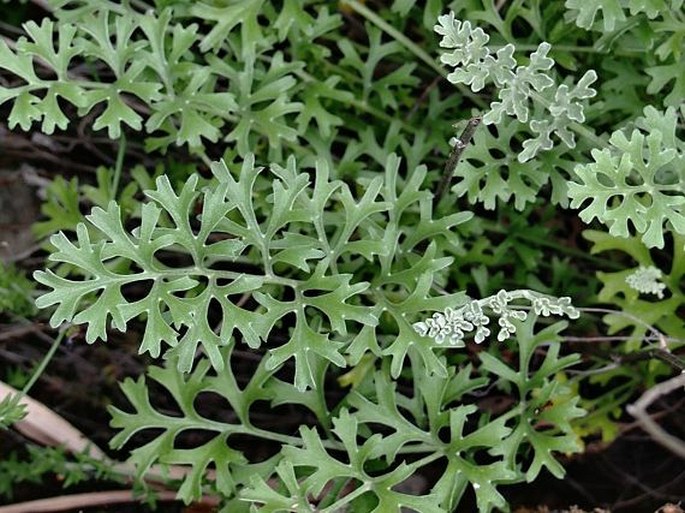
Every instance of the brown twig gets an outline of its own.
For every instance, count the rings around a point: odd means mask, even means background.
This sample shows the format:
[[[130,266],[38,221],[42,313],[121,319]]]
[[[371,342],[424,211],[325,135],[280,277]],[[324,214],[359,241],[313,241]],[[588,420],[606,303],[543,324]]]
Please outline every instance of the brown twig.
[[[434,194],[434,206],[438,204],[444,195],[452,179],[454,172],[465,149],[473,137],[477,128],[483,119],[478,116],[470,119],[462,133],[456,142],[450,153],[447,161],[444,167],[442,178],[438,185]]]
[[[640,424],[643,430],[647,432],[654,440],[674,453],[685,460],[685,443],[678,438],[668,433],[664,430],[651,418],[647,412],[647,408],[657,399],[674,391],[685,386],[685,371],[679,375],[655,386],[644,393],[636,403],[627,406],[627,410]]]

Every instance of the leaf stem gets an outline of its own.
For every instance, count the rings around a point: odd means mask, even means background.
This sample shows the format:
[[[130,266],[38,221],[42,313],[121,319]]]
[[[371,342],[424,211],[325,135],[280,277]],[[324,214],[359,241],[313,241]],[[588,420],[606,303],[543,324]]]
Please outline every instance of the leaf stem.
[[[33,386],[40,377],[57,350],[63,339],[66,332],[66,329],[61,329],[58,335],[54,340],[48,351],[34,372],[32,376],[21,392],[17,395],[17,402],[27,395]]]
[[[335,502],[337,497],[344,488],[350,481],[350,478],[345,477],[341,477],[336,479],[330,491],[326,495],[323,500],[320,501],[318,507],[326,509],[324,508],[331,506]]]
[[[119,139],[119,143],[114,171],[112,181],[110,193],[110,200],[116,200],[123,167],[123,162],[126,150],[126,137],[124,132],[122,131]]]
[[[198,267],[191,268],[181,268],[167,269],[163,271],[155,271],[149,274],[156,274],[160,276],[186,276],[190,274],[197,274],[206,276],[209,278],[215,277],[234,279],[238,279],[242,277],[264,277],[266,282],[273,284],[288,286],[292,288],[299,287],[300,281],[269,274],[254,274],[242,272],[223,270],[206,269]],[[141,279],[150,278],[150,276],[144,277],[138,274],[136,279]]]
[[[244,424],[240,425],[231,425],[231,432],[242,434],[279,442],[286,445],[299,447],[304,445],[304,442],[302,438],[273,432],[267,430]],[[330,440],[323,439],[321,442],[323,446],[328,449],[344,450],[344,446],[340,443]]]

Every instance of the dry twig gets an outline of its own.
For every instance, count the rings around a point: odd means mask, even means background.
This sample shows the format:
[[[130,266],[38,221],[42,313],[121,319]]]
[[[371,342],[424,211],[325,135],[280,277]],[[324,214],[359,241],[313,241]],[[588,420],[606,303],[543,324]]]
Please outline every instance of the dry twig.
[[[635,404],[627,406],[627,410],[640,424],[643,429],[657,442],[685,460],[685,443],[678,438],[668,433],[664,430],[651,418],[647,412],[647,408],[657,399],[674,391],[685,386],[685,371],[679,375],[664,382],[646,391]]]

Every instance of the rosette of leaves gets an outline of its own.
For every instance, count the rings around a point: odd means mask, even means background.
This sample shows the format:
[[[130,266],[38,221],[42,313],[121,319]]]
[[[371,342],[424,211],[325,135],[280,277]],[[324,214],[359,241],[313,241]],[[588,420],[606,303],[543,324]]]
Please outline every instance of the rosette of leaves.
[[[551,455],[555,451],[576,452],[580,447],[569,422],[585,413],[576,405],[579,398],[555,379],[556,373],[578,361],[578,355],[559,356],[559,332],[565,325],[561,323],[537,332],[533,328],[537,316],[531,315],[525,322],[516,321],[520,363],[518,369],[509,367],[495,356],[481,352],[482,365],[475,379],[470,365],[457,371],[450,368],[447,378],[429,376],[420,359],[412,359],[413,395],[401,394],[393,384],[386,370],[371,375],[348,397],[347,406],[333,422],[333,439],[345,447],[342,451],[326,445],[332,442],[311,428],[301,428],[304,448],[285,448],[277,474],[283,485],[281,493],[268,493],[269,488],[262,478],[257,478],[244,496],[263,505],[264,511],[279,511],[288,504],[297,505],[298,511],[317,511],[307,498],[317,497],[327,485],[341,482],[353,490],[322,511],[339,511],[350,502],[354,511],[394,511],[398,504],[414,511],[454,511],[469,485],[475,493],[480,511],[506,507],[506,502],[497,489],[498,485],[534,479],[544,467],[558,477],[563,476],[563,469]],[[486,385],[488,372],[517,386],[522,402],[498,418],[486,418],[475,405],[466,403],[469,393]],[[445,470],[427,495],[412,498],[392,489],[418,468],[439,459],[446,460]],[[366,467],[379,467],[371,464],[376,459],[400,465],[394,471],[369,475]],[[532,363],[534,350],[549,343],[544,361],[538,366]],[[478,454],[485,451],[490,455],[489,464],[478,464]],[[382,435],[363,427],[385,426],[387,434]],[[297,468],[307,476],[301,480],[293,479]],[[418,455],[413,459],[401,458],[404,453]],[[533,457],[524,456],[528,449]],[[334,456],[341,451],[342,458]]]
[[[240,387],[230,373],[213,374],[206,359],[186,376],[180,376],[173,365],[151,368],[147,376],[169,391],[181,413],[162,412],[151,403],[144,379],[125,381],[123,389],[134,410],[130,413],[112,408],[113,426],[122,430],[112,441],[113,447],[121,447],[137,433],[152,429],[161,434],[134,450],[131,457],[141,476],[155,463],[190,466],[178,493],[187,502],[210,490],[220,494],[237,508],[236,498],[253,504],[256,511],[394,511],[401,507],[414,511],[454,511],[468,487],[474,489],[480,512],[507,506],[498,486],[535,478],[544,466],[559,477],[564,471],[553,456],[554,451],[573,452],[579,449],[568,421],[584,413],[575,405],[578,399],[555,379],[556,373],[579,360],[577,356],[559,357],[559,334],[563,323],[535,332],[536,317],[532,315],[524,322],[516,321],[520,359],[520,368],[510,368],[496,356],[483,357],[480,369],[447,367],[447,376],[433,376],[420,357],[411,356],[409,360],[413,380],[412,393],[398,390],[387,365],[365,375],[333,413],[318,392],[296,393],[261,362],[248,383]],[[250,406],[261,399],[277,404],[288,402],[310,408],[330,431],[301,426],[298,437],[256,428],[250,420]],[[521,402],[495,419],[477,409],[470,394],[489,385],[489,372],[516,385],[521,390]],[[280,452],[262,463],[251,463],[229,440],[236,434],[282,443]],[[240,422],[219,421],[201,416],[196,407],[196,396],[209,393],[220,395],[228,401]],[[417,496],[402,489],[402,484],[425,466],[440,459],[447,464],[428,494]],[[192,448],[177,449],[175,442],[187,429],[206,432],[205,442]],[[543,361],[533,364],[533,352],[549,344]],[[229,359],[232,346],[220,350]],[[487,465],[479,462],[485,453],[489,453]]]

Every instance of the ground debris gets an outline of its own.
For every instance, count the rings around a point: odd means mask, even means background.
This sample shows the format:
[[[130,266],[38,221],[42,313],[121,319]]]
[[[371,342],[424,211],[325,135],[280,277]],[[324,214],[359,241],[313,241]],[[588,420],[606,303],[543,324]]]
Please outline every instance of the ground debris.
[[[523,507],[517,508],[513,513],[611,513],[609,509],[595,508],[590,511],[583,510],[577,506],[573,505],[568,509],[561,510],[557,509],[551,510],[546,506],[539,506],[534,509]]]
[[[591,511],[582,509],[574,505],[567,509],[561,510],[557,509],[551,510],[546,506],[539,506],[534,509],[523,507],[517,508],[513,513],[611,513],[610,510],[601,508],[595,508]],[[667,503],[654,512],[656,513],[685,513],[680,504]]]

